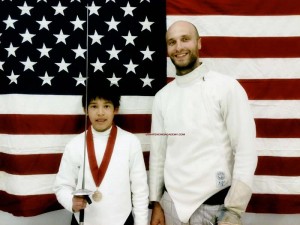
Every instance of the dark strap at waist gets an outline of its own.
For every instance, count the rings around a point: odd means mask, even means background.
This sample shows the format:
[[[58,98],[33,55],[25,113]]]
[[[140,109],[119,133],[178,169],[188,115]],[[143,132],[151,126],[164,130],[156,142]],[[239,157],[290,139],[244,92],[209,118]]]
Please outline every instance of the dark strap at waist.
[[[225,188],[213,195],[204,202],[203,204],[212,205],[219,205],[224,204],[224,201],[227,194],[230,188],[230,186],[226,188]]]
[[[210,197],[204,202],[203,203],[203,204],[210,205],[220,205],[224,204],[224,201],[227,194],[230,188],[230,186],[228,187],[224,189],[223,189]],[[167,193],[167,189],[165,188],[164,189]]]

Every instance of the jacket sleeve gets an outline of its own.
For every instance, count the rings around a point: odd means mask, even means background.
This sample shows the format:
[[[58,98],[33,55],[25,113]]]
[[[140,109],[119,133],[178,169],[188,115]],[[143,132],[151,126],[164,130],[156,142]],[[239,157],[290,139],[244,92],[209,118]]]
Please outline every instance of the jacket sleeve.
[[[255,171],[257,164],[257,155],[255,143],[256,133],[255,123],[254,120],[246,92],[238,82],[234,80],[231,87],[228,89],[221,106],[223,110],[222,110],[233,152],[234,160],[232,183],[230,190],[225,200],[225,207],[226,207],[240,214],[245,211],[252,194],[252,185]]]
[[[62,206],[69,211],[72,212],[72,200],[73,196],[72,192],[76,189],[76,185],[78,173],[79,171],[78,166],[75,165],[71,157],[71,152],[67,145],[63,154],[58,173],[57,173],[53,189],[55,194],[56,194],[57,199]]]
[[[147,174],[141,147],[140,141],[136,138],[132,145],[131,149],[130,162],[130,177],[132,197],[133,211],[135,225],[148,225],[148,212],[149,194],[149,190],[147,180]]]
[[[164,166],[166,154],[167,136],[161,134],[165,134],[164,125],[164,120],[162,114],[160,95],[156,95],[154,99],[152,110],[152,120],[150,137],[151,139],[150,162],[149,167],[149,175],[150,197],[150,201],[160,201],[163,193],[164,185]]]

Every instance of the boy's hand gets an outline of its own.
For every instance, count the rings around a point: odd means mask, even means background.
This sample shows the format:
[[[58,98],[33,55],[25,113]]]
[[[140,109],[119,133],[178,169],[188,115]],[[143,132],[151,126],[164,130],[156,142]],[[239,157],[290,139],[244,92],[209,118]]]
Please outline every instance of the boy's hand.
[[[151,218],[150,225],[165,225],[164,213],[163,210],[158,202],[154,202],[153,208],[152,210],[152,214]]]
[[[87,202],[85,198],[83,197],[85,196],[74,196],[72,200],[73,204],[72,208],[73,212],[78,212],[82,209],[85,209],[87,204]]]

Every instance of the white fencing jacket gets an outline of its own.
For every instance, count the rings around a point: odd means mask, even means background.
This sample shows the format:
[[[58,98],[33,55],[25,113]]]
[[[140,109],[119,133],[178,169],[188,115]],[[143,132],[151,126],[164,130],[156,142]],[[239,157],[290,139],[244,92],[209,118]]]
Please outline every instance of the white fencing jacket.
[[[245,210],[251,196],[252,181],[257,162],[257,156],[255,146],[255,124],[246,93],[239,83],[234,79],[209,70],[203,64],[185,76],[178,76],[156,94],[153,105],[151,139],[150,166],[150,201],[160,201],[164,185],[172,199],[181,222],[187,222],[195,210],[208,198],[222,189],[231,185],[233,180],[246,185],[241,185],[235,190],[242,190],[246,186],[246,197],[237,197],[230,191],[231,199],[239,199],[234,202],[229,201],[230,208],[238,208],[242,205],[241,211]]]
[[[132,210],[135,220],[135,225],[148,225],[148,197],[149,193],[148,188],[146,171],[140,143],[136,136],[118,127],[118,131],[113,153],[107,170],[99,189],[103,196],[100,202],[94,202],[85,209],[85,225],[106,225],[110,224],[117,225],[123,225]],[[82,177],[84,141],[84,132],[73,138],[66,146],[55,182],[54,188],[58,201],[68,210],[72,212],[72,191],[82,188]],[[102,160],[110,130],[103,132],[98,132],[92,129],[97,161],[99,166]],[[85,189],[95,191],[96,187],[90,170],[89,161],[86,154]],[[77,220],[79,222],[79,213],[75,213]]]

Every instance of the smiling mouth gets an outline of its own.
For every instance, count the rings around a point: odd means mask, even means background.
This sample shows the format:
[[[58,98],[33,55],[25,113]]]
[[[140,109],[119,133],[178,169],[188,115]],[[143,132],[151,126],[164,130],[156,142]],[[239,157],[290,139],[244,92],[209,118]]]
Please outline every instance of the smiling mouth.
[[[185,58],[187,55],[187,53],[180,53],[182,54],[177,54],[176,53],[175,58],[180,60],[181,59]]]
[[[188,54],[186,53],[180,53],[182,54],[177,54],[176,57],[182,57]]]

